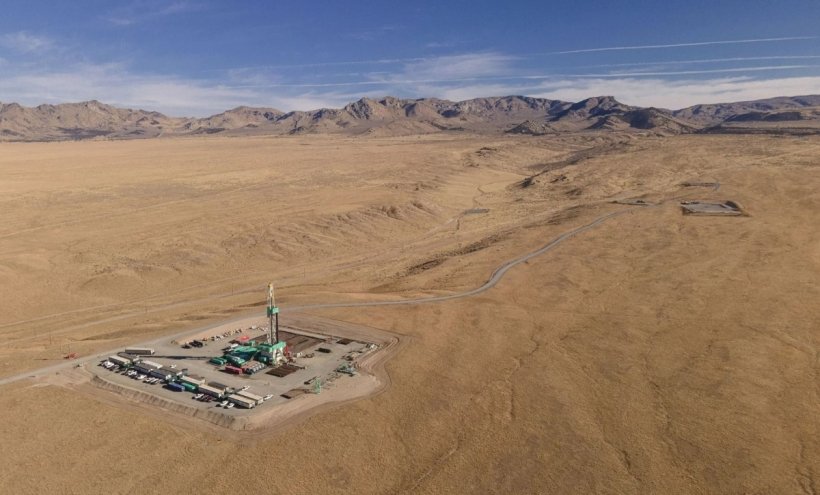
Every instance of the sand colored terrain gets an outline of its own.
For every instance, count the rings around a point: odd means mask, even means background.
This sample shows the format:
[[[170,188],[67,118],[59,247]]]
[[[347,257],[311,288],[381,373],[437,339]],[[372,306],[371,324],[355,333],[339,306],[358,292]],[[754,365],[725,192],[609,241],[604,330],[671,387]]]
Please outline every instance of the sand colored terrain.
[[[499,265],[610,212],[629,210],[510,270],[495,288],[474,297],[430,304],[299,310],[404,335],[408,343],[384,365],[391,385],[376,396],[326,410],[276,433],[240,439],[211,428],[167,419],[72,387],[25,380],[2,386],[0,488],[9,493],[222,493],[235,489],[240,472],[245,492],[275,493],[817,493],[820,468],[818,346],[820,280],[820,139],[733,135],[658,137],[592,133],[551,138],[443,136],[392,138],[224,138],[3,145],[0,160],[0,336],[0,377],[59,363],[66,352],[89,353],[199,327],[260,306],[267,281],[274,278],[285,320],[288,307],[347,301],[398,300],[459,292],[481,285]],[[731,218],[683,216],[674,198],[739,201],[750,216]],[[679,186],[686,181],[719,181],[720,189]],[[643,207],[611,203],[632,197],[659,206]]]

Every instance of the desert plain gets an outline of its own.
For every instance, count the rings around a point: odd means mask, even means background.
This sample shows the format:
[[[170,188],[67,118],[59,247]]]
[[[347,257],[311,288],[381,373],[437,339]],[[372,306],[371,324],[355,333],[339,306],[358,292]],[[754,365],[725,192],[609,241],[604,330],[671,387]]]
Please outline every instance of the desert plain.
[[[264,286],[273,279],[283,316],[306,314],[392,332],[404,343],[383,365],[388,385],[371,397],[326,408],[253,438],[148,410],[55,375],[0,384],[0,492],[9,493],[596,493],[818,493],[820,469],[820,137],[810,136],[724,135],[661,135],[591,132],[542,136],[478,136],[462,133],[398,137],[331,136],[215,137],[106,141],[0,144],[0,381],[62,363],[67,353],[85,355],[215,323],[264,308]],[[569,231],[603,218],[601,222],[513,268],[491,289],[461,299],[394,306],[324,307],[320,304],[407,300],[461,293],[482,285],[506,261],[534,251]],[[684,216],[679,205],[684,200],[738,201],[746,214],[739,217]]]

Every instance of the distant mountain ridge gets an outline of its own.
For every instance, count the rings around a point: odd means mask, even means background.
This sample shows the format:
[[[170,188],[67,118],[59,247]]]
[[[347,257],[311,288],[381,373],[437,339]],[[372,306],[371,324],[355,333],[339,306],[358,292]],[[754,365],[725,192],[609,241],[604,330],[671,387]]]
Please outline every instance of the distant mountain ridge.
[[[478,98],[456,102],[434,98],[402,99],[388,96],[380,99],[362,98],[341,108],[283,112],[278,109],[242,106],[205,118],[186,118],[170,117],[157,112],[119,108],[96,101],[27,107],[14,103],[0,105],[0,141],[44,141],[90,139],[126,139],[207,134],[242,135],[278,135],[335,133],[391,136],[441,132],[508,133],[539,135],[567,132],[595,131],[648,132],[659,134],[675,134],[701,132],[774,132],[780,130],[808,132],[820,131],[820,94],[729,103],[696,105],[678,110],[629,106],[619,102],[613,96],[598,96],[575,102],[520,96]]]

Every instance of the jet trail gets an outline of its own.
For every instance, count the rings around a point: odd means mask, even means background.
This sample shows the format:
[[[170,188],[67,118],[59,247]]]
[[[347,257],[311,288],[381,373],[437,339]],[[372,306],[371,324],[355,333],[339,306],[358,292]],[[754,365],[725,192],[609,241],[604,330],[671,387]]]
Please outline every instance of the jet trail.
[[[612,51],[658,49],[673,48],[731,44],[760,43],[817,39],[817,36],[803,36],[799,37],[789,37],[767,38],[733,40],[713,41],[683,43],[669,44],[647,45],[624,46],[604,47],[558,51],[546,53],[551,55],[572,54],[597,52]]]

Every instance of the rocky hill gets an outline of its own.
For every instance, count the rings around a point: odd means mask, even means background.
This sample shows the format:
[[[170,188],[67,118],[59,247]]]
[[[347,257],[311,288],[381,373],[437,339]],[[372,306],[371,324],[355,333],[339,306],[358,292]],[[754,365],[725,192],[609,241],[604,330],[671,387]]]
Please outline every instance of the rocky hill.
[[[102,136],[121,138],[152,137],[162,134],[163,129],[174,127],[180,123],[180,119],[170,118],[160,113],[118,108],[95,101],[54,105],[42,105],[35,107],[24,107],[15,103],[7,104],[0,103],[0,140],[44,140],[84,139]]]
[[[95,101],[26,107],[13,103],[0,105],[0,141],[39,141],[89,139],[120,139],[207,134],[238,135],[277,135],[323,133],[390,136],[440,132],[511,133],[538,135],[568,132],[593,131],[646,132],[658,134],[674,134],[700,132],[777,132],[816,132],[820,127],[820,96],[781,97],[747,102],[700,105],[674,111],[625,105],[610,96],[591,97],[576,103],[523,96],[475,98],[457,102],[438,99],[363,98],[340,108],[285,112],[270,108],[239,107],[205,118],[176,118],[153,112],[118,108]]]

